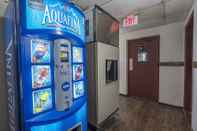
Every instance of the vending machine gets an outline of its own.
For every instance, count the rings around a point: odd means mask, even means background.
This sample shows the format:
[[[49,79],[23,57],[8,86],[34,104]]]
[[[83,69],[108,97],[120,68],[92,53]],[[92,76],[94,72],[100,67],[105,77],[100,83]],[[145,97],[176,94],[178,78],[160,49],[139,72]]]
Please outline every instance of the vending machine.
[[[85,20],[84,15],[80,9],[75,5],[66,0],[10,0],[6,11],[5,32],[6,36],[5,49],[6,75],[8,92],[9,125],[11,131],[87,131],[87,101],[86,78],[86,70],[85,57],[86,53],[85,48]]]

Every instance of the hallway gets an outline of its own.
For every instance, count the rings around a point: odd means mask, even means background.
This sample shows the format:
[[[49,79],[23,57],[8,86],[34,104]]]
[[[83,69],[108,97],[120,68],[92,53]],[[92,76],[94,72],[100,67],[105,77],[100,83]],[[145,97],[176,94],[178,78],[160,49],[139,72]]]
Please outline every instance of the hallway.
[[[120,108],[119,112],[113,117],[106,122],[103,126],[105,131],[192,131],[188,128],[190,127],[184,116],[182,109],[161,104],[159,104],[155,102],[148,101],[140,98],[132,98],[120,96],[119,100]]]

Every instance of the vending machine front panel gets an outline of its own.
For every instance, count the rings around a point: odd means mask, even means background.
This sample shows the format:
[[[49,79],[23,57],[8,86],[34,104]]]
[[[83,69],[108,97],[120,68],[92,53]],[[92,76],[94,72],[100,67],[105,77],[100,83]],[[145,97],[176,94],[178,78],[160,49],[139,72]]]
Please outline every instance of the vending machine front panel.
[[[75,127],[79,122],[81,131],[87,131],[87,95],[86,88],[85,40],[85,17],[81,10],[77,6],[72,3],[70,3],[66,0],[20,0],[16,1],[10,0],[9,7],[10,10],[16,11],[16,16],[12,15],[8,15],[8,19],[16,21],[16,23],[10,22],[9,25],[13,24],[14,25],[9,27],[17,30],[13,33],[7,33],[6,36],[12,35],[13,40],[8,42],[16,45],[17,53],[16,57],[17,79],[17,84],[15,88],[20,92],[16,94],[20,100],[16,103],[19,105],[19,113],[20,118],[16,118],[20,125],[20,131],[65,131],[79,129]],[[9,97],[13,97],[11,93]]]

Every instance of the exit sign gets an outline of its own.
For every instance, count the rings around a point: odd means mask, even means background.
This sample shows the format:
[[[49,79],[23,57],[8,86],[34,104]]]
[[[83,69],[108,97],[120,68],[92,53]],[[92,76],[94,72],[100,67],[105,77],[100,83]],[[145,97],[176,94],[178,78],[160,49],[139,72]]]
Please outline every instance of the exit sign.
[[[138,16],[136,15],[130,15],[126,17],[123,21],[123,27],[129,27],[135,25],[139,24],[138,23]]]

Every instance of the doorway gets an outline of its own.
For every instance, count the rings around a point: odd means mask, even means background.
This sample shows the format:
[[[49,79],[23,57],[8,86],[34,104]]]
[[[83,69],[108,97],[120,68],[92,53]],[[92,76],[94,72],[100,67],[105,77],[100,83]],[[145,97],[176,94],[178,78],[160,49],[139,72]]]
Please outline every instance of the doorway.
[[[193,21],[194,13],[192,13],[192,15],[190,17],[188,22],[185,27],[185,75],[184,92],[184,110],[189,113],[189,118],[191,121],[192,104],[192,65],[193,59],[192,61],[193,57]]]
[[[154,36],[152,37],[142,38],[134,40],[129,40],[128,43],[128,92],[129,96],[133,96],[140,97],[155,101],[158,101],[159,93],[159,54],[160,36]]]

